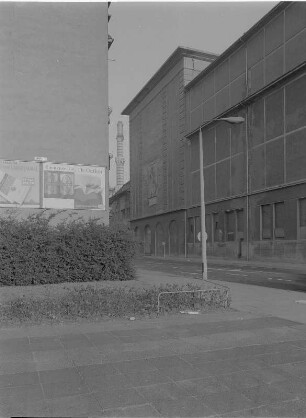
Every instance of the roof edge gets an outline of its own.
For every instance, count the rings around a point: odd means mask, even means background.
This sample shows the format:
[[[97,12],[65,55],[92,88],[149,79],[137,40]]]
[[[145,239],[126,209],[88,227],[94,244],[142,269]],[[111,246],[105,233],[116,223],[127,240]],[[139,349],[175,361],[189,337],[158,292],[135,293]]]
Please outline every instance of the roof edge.
[[[195,85],[203,76],[207,74],[218,65],[234,51],[241,45],[243,45],[257,30],[265,25],[271,18],[274,15],[278,12],[281,11],[294,2],[292,1],[282,1],[276,5],[268,12],[248,30],[240,37],[233,43],[221,54],[206,68],[202,71],[193,79],[185,86],[185,90],[187,91]]]
[[[150,90],[152,90],[169,70],[183,57],[187,57],[205,60],[213,62],[219,55],[209,52],[207,52],[191,48],[179,46],[168,58],[162,65],[154,74],[144,86],[125,108],[121,113],[121,115],[129,115],[133,109],[134,109]]]

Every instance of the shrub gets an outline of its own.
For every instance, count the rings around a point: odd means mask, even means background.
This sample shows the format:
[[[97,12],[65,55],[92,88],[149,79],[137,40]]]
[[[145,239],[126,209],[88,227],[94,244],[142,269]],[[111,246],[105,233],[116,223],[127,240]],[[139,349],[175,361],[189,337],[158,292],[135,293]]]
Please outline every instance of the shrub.
[[[49,225],[51,216],[34,215],[20,221],[15,216],[0,219],[0,285],[29,285],[68,282],[80,282],[102,280],[130,280],[134,278],[133,260],[135,255],[135,243],[130,231],[122,226],[118,227],[108,227],[101,225],[95,220],[64,221],[54,226]]]
[[[89,319],[111,317],[123,317],[150,315],[157,315],[158,293],[167,291],[198,290],[197,286],[191,285],[182,286],[174,285],[163,285],[150,288],[142,288],[112,287],[111,285],[98,289],[88,285],[81,288],[76,287],[59,297],[51,297],[47,295],[43,298],[25,297],[18,297],[11,300],[5,305],[0,308],[0,321],[40,322],[50,319],[59,321],[64,320],[85,318]],[[206,310],[230,307],[230,300],[228,294],[222,290],[213,289],[198,298],[197,293],[176,293],[168,295],[163,299],[161,313],[172,313],[188,309],[195,309]]]

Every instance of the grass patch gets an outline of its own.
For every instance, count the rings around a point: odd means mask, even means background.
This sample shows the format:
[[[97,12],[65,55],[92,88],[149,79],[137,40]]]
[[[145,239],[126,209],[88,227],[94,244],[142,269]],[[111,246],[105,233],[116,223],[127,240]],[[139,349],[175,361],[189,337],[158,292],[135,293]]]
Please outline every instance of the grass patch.
[[[62,294],[57,294],[47,291],[37,297],[31,295],[15,296],[8,300],[0,306],[0,319],[2,323],[11,324],[39,323],[48,322],[59,322],[73,320],[88,319],[92,320],[110,318],[120,318],[152,316],[157,316],[158,296],[160,292],[168,292],[188,290],[199,290],[198,286],[191,284],[182,285],[172,284],[165,284],[148,288],[110,286],[98,287],[89,284],[81,287],[68,287]],[[230,307],[230,298],[227,292],[222,289],[211,289],[207,292],[200,294],[196,292],[164,295],[160,298],[161,306],[161,313],[176,313],[182,310],[199,310],[204,311]]]

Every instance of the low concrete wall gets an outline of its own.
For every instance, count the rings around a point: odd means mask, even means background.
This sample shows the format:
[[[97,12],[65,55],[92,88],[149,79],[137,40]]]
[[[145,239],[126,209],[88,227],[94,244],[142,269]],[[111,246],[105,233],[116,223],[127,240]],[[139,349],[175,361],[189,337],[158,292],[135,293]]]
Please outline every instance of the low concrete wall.
[[[272,260],[286,262],[291,262],[306,263],[306,240],[285,240],[283,241],[280,240],[276,241],[259,241],[250,243],[250,259],[259,260]]]
[[[306,240],[279,240],[275,241],[257,241],[249,243],[249,260],[259,261],[286,262],[290,263],[294,262],[306,264]],[[226,259],[239,259],[246,260],[247,256],[247,246],[245,242],[234,241],[232,242],[207,243],[207,256],[218,257]],[[201,256],[201,248],[200,243],[196,244],[187,244],[188,256],[194,257]]]

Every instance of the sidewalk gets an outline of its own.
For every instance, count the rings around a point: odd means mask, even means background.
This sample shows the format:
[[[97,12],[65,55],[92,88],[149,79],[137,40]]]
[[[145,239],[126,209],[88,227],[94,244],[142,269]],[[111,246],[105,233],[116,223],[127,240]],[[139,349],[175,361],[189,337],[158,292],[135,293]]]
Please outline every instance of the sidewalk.
[[[155,319],[113,320],[0,329],[0,418],[13,416],[32,417],[210,417],[218,418],[241,417],[306,417],[306,305],[294,303],[296,299],[302,300],[304,293],[287,291],[233,283],[226,283],[230,288],[233,301],[232,310],[213,312],[200,315],[181,315],[161,316]],[[182,277],[139,270],[138,275],[143,283],[167,281],[182,282]]]
[[[297,292],[259,286],[230,282],[219,281],[215,280],[209,284],[218,284],[229,288],[232,300],[231,307],[236,310],[247,313],[251,313],[261,315],[270,315],[281,318],[306,324],[306,294],[302,292]],[[182,284],[191,283],[201,288],[205,288],[205,281],[197,279],[187,278],[178,275],[151,271],[143,269],[138,269],[138,274],[140,282],[144,285],[153,283],[157,285],[164,282],[171,283],[178,283]]]
[[[297,263],[293,260],[292,264],[288,262],[284,263],[276,261],[258,261],[252,260],[248,261],[243,259],[228,259],[217,257],[207,257],[208,267],[215,266],[229,266],[243,268],[243,267],[250,268],[258,268],[286,272],[293,272],[299,274],[306,274],[306,264]],[[146,258],[150,259],[158,259],[171,261],[201,264],[201,257],[190,257],[186,258],[182,257],[165,257],[145,256]]]

